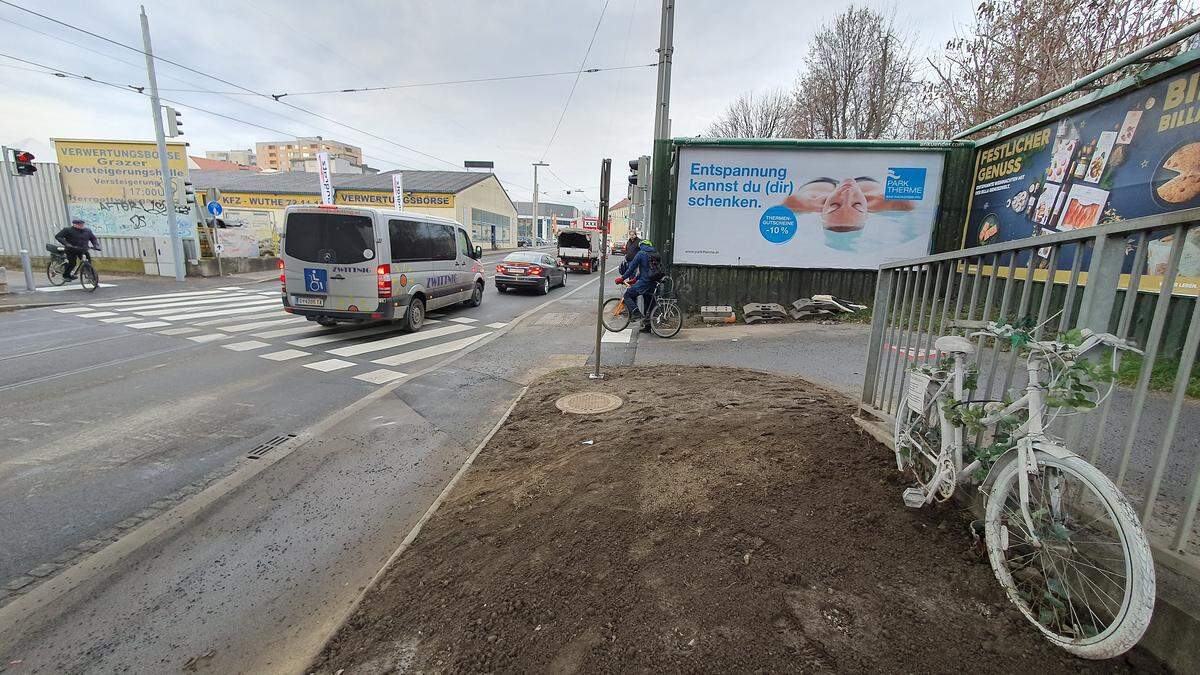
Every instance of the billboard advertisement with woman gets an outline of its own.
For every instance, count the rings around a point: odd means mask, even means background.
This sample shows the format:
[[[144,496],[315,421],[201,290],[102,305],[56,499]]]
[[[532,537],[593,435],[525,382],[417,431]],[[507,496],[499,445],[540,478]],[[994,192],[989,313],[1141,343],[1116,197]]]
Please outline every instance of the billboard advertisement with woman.
[[[922,256],[929,252],[931,233],[937,211],[945,155],[935,151],[726,147],[684,147],[680,152],[675,228],[674,260],[685,264],[811,268],[873,269],[883,262]]]

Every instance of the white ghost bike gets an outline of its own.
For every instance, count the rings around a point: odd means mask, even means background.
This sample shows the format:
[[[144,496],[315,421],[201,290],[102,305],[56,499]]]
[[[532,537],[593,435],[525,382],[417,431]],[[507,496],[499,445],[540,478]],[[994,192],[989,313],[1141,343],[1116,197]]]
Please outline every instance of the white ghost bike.
[[[955,335],[937,338],[934,349],[946,355],[938,368],[909,370],[904,399],[896,415],[895,446],[898,469],[914,474],[918,483],[904,492],[904,502],[914,508],[950,498],[958,485],[990,469],[980,488],[986,496],[984,531],[990,563],[1007,596],[1050,641],[1080,657],[1098,659],[1116,656],[1135,646],[1150,622],[1155,596],[1155,573],[1145,532],[1128,500],[1103,473],[1047,434],[1047,396],[1061,384],[1058,380],[1086,351],[1102,346],[1138,352],[1132,345],[1114,335],[1083,330],[1079,344],[1050,341],[1027,341],[1027,385],[1011,403],[964,401],[969,377],[967,361],[974,348],[969,339]],[[964,467],[964,423],[959,407],[976,405],[975,427],[996,434],[997,425],[1004,427],[1000,444],[991,444],[991,455],[974,450],[974,459]],[[1010,326],[990,323],[974,336],[997,338],[1029,337]]]

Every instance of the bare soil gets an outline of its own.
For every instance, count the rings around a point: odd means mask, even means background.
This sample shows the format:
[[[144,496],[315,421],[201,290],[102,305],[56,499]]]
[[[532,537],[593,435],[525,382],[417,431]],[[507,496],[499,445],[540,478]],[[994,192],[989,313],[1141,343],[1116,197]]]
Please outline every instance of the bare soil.
[[[967,527],[968,516],[954,505],[915,511],[903,507],[892,454],[852,423],[852,401],[802,380],[727,368],[662,366],[615,373],[602,383],[588,383],[581,370],[559,371],[535,383],[449,498],[317,659],[315,670],[322,673],[435,672],[810,672],[1050,672],[1160,670],[1156,661],[1139,652],[1099,664],[1074,658],[1046,643],[1005,598]],[[612,392],[627,400],[617,411],[595,416],[565,416],[553,406],[560,395],[588,389]]]

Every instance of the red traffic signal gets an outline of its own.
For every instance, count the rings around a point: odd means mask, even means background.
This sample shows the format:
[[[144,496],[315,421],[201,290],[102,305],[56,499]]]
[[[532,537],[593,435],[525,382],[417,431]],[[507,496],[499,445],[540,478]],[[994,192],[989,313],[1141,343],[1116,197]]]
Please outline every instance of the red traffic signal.
[[[13,150],[16,167],[16,171],[17,175],[26,176],[36,173],[38,169],[33,163],[35,157],[31,152],[20,150]]]

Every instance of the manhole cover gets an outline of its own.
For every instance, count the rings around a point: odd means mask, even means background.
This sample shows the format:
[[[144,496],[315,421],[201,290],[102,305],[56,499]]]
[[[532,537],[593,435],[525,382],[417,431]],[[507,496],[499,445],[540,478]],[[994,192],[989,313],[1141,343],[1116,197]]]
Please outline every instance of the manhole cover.
[[[597,414],[611,411],[617,409],[624,403],[620,397],[610,394],[586,392],[566,395],[556,401],[556,407],[565,413],[578,414]]]

